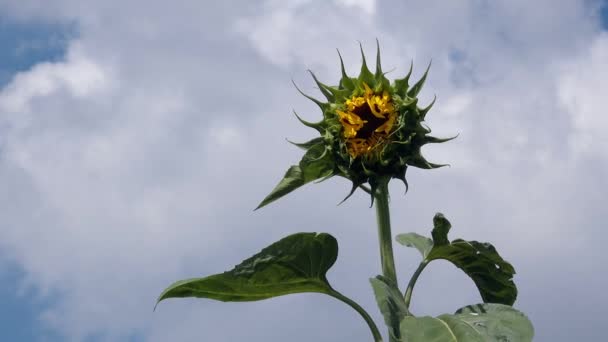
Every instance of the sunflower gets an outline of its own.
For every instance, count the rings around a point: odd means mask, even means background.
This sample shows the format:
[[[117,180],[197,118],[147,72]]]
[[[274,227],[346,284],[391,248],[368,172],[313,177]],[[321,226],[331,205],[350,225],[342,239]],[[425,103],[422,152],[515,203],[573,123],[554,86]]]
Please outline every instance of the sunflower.
[[[436,99],[424,108],[418,107],[418,95],[426,79],[430,65],[420,79],[410,87],[409,82],[413,67],[412,63],[406,77],[389,82],[381,68],[380,49],[378,44],[375,73],[371,72],[367,66],[366,59],[361,46],[362,66],[358,77],[349,77],[346,73],[342,57],[338,51],[342,76],[337,86],[331,86],[321,83],[312,71],[308,71],[326,99],[326,103],[302,92],[296,85],[296,89],[319,106],[323,114],[322,120],[318,122],[307,122],[294,112],[295,116],[305,125],[318,131],[320,135],[305,143],[293,143],[306,151],[300,163],[290,167],[283,178],[275,188],[260,204],[259,208],[272,202],[303,185],[313,181],[320,181],[336,176],[344,177],[352,181],[352,188],[345,200],[359,187],[372,194],[372,199],[380,179],[395,178],[401,180],[408,187],[405,176],[408,165],[431,170],[445,165],[429,163],[421,154],[420,148],[427,143],[441,143],[456,137],[441,139],[426,135],[432,131],[423,124],[426,115],[433,105]],[[366,182],[372,187],[367,189]]]
[[[397,113],[387,90],[377,96],[366,83],[363,83],[365,91],[363,96],[353,96],[345,101],[345,110],[335,110],[343,127],[343,136],[346,142],[348,153],[354,158],[367,154],[375,150],[385,142],[388,135],[391,132],[397,117]]]

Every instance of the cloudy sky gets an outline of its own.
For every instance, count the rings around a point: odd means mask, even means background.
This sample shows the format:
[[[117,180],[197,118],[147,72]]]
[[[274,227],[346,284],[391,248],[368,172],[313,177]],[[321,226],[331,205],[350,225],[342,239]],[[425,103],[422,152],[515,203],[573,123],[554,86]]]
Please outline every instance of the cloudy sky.
[[[371,341],[369,330],[357,314],[344,304],[323,295],[301,294],[252,303],[224,303],[207,300],[168,300],[151,312],[158,293],[174,280],[222,272],[279,238],[298,231],[327,231],[338,238],[341,254],[328,276],[334,287],[362,304],[382,324],[368,280],[380,272],[374,213],[366,195],[359,193],[338,207],[350,185],[341,178],[306,187],[261,210],[251,211],[302,153],[284,140],[304,141],[317,133],[296,122],[292,108],[311,121],[319,118],[319,110],[295,91],[291,78],[309,93],[319,94],[305,70],[313,69],[321,80],[334,85],[339,78],[338,47],[352,75],[360,65],[358,40],[371,57],[378,37],[389,79],[403,76],[413,58],[417,78],[432,58],[434,64],[421,96],[422,104],[439,97],[426,122],[437,136],[460,134],[459,139],[423,150],[429,161],[452,164],[450,168],[409,171],[410,192],[397,183],[391,184],[393,234],[413,231],[428,235],[435,212],[443,212],[453,225],[451,236],[492,242],[515,267],[520,294],[515,306],[529,315],[536,328],[536,341],[597,341],[605,335],[604,308],[608,304],[605,245],[608,240],[605,222],[608,162],[608,3],[597,0],[413,1],[346,0],[164,1],[0,0],[0,213],[0,340],[5,341]],[[481,301],[471,280],[447,263],[437,262],[424,272],[413,295],[413,313],[435,315]],[[395,245],[398,271],[402,287],[419,261],[417,252]]]

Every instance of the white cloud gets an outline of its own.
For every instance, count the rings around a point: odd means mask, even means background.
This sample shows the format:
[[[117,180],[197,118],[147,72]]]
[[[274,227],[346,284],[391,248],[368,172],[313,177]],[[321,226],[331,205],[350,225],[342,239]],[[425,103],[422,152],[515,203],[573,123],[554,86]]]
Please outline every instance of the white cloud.
[[[464,114],[467,109],[469,109],[473,101],[472,96],[466,92],[461,94],[457,94],[445,100],[443,104],[437,107],[437,110],[448,116],[456,116]]]
[[[384,34],[380,37],[374,14],[375,1],[347,1],[330,2],[314,1],[310,2],[300,1],[265,1],[261,9],[254,15],[241,18],[235,26],[236,30],[247,37],[259,54],[274,64],[286,68],[296,63],[322,73],[335,68],[337,57],[335,51],[336,47],[347,49],[345,55],[349,55],[357,49],[356,44],[358,40],[372,43],[377,37],[381,40],[384,47],[383,51],[385,55],[391,53],[393,44],[390,36]],[[356,60],[349,63],[354,66],[358,66],[360,61]]]
[[[605,113],[605,109],[608,105],[608,101],[604,95],[605,91],[608,87],[608,38],[608,34],[604,33],[596,38],[592,45],[581,54],[578,58],[563,65],[558,78],[558,94],[560,103],[569,115],[574,129],[568,138],[570,146],[576,154],[580,154],[604,158],[608,157],[608,139],[606,135],[608,128],[608,117]]]
[[[372,15],[374,14],[376,6],[376,1],[374,0],[336,0],[336,2],[345,6],[358,8],[366,12],[367,14]]]
[[[28,71],[18,74],[2,93],[0,99],[0,110],[7,112],[28,112],[27,104],[41,97],[49,97],[65,91],[70,97],[79,98],[90,96],[108,87],[106,75],[109,71],[101,70],[99,65],[94,64],[74,43],[73,48],[69,51],[65,62],[51,63],[47,62],[38,64]]]

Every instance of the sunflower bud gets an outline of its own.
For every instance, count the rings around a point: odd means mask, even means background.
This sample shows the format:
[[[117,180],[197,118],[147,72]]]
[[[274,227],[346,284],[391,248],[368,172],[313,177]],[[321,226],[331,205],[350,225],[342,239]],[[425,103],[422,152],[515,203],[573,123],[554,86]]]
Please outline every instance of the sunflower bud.
[[[346,73],[342,58],[339,53],[342,76],[337,86],[331,86],[321,83],[311,71],[313,79],[326,99],[324,102],[303,93],[296,87],[300,93],[317,104],[323,113],[323,119],[318,122],[307,122],[294,113],[301,123],[318,131],[320,136],[304,143],[292,143],[306,151],[300,163],[289,168],[284,177],[275,188],[260,204],[257,209],[263,207],[303,185],[313,181],[322,181],[335,176],[341,176],[350,180],[353,184],[350,192],[344,200],[348,199],[357,188],[369,183],[373,201],[375,191],[381,179],[399,178],[408,187],[406,176],[407,166],[413,166],[425,169],[430,169],[446,166],[428,162],[421,154],[420,148],[427,143],[441,143],[456,137],[441,139],[426,135],[432,131],[422,124],[435,99],[430,104],[423,108],[418,107],[418,95],[426,79],[430,64],[422,77],[411,86],[409,85],[413,64],[405,77],[396,80],[391,84],[381,69],[380,50],[378,45],[375,73],[369,70],[361,46],[362,66],[358,77],[349,77]]]

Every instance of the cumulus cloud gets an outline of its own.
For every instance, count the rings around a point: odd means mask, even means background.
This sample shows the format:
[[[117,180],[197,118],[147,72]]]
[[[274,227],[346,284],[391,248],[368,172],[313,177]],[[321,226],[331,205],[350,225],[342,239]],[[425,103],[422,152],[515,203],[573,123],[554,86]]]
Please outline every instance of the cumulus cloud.
[[[588,155],[592,158],[600,157],[605,160],[608,149],[608,142],[605,133],[608,129],[608,118],[603,111],[606,106],[606,98],[602,95],[608,84],[608,66],[606,62],[608,58],[608,36],[604,33],[599,35],[589,48],[584,50],[582,54],[575,59],[564,64],[558,79],[558,94],[560,103],[569,115],[573,129],[567,140],[574,153]]]
[[[433,66],[422,96],[423,102],[439,97],[427,123],[439,137],[460,133],[458,140],[424,150],[432,161],[452,163],[451,169],[409,172],[411,188],[406,197],[395,184],[392,200],[395,234],[412,230],[427,234],[434,213],[442,210],[454,225],[454,237],[493,241],[519,271],[520,305],[535,321],[539,340],[571,341],[576,335],[591,338],[602,326],[596,321],[576,327],[555,324],[556,291],[547,291],[546,278],[561,285],[561,290],[580,289],[580,303],[591,304],[599,287],[587,292],[569,276],[575,270],[588,282],[594,276],[593,267],[580,268],[565,255],[582,255],[593,261],[601,209],[601,187],[586,179],[606,172],[603,108],[608,42],[598,31],[591,9],[582,2],[511,2],[507,3],[423,1],[265,1],[260,7],[236,0],[208,5],[184,1],[170,7],[158,2],[120,4],[112,1],[86,6],[74,1],[56,1],[56,6],[25,0],[19,5],[0,1],[0,9],[22,19],[76,21],[80,34],[70,42],[64,60],[39,64],[15,77],[0,93],[0,183],[5,190],[0,197],[2,256],[17,263],[26,273],[26,286],[40,290],[42,296],[57,296],[42,318],[70,340],[80,341],[94,335],[116,342],[138,334],[150,341],[185,341],[200,337],[217,340],[364,341],[370,339],[362,320],[341,304],[322,296],[302,295],[249,304],[229,304],[190,300],[170,300],[151,313],[156,294],[173,280],[223,271],[282,236],[297,231],[328,231],[338,237],[342,251],[329,280],[366,306],[381,323],[367,279],[379,272],[373,216],[367,197],[360,193],[340,207],[335,206],[349,186],[337,179],[307,187],[258,213],[250,211],[301,154],[282,139],[303,140],[314,135],[290,115],[292,107],[309,119],[320,113],[288,85],[292,77],[309,93],[316,92],[304,71],[310,67],[331,84],[339,77],[335,47],[340,48],[350,73],[356,73],[360,62],[358,39],[370,57],[377,37],[382,45],[383,63],[391,78],[402,75],[413,58],[417,78],[432,57]],[[416,312],[435,314],[478,300],[469,279],[441,263],[422,277],[413,306]],[[416,255],[397,247],[402,283]],[[600,161],[589,168],[581,153]],[[582,314],[586,308],[563,308],[573,315]],[[446,282],[458,296],[447,296]],[[317,329],[301,328],[301,321]]]

